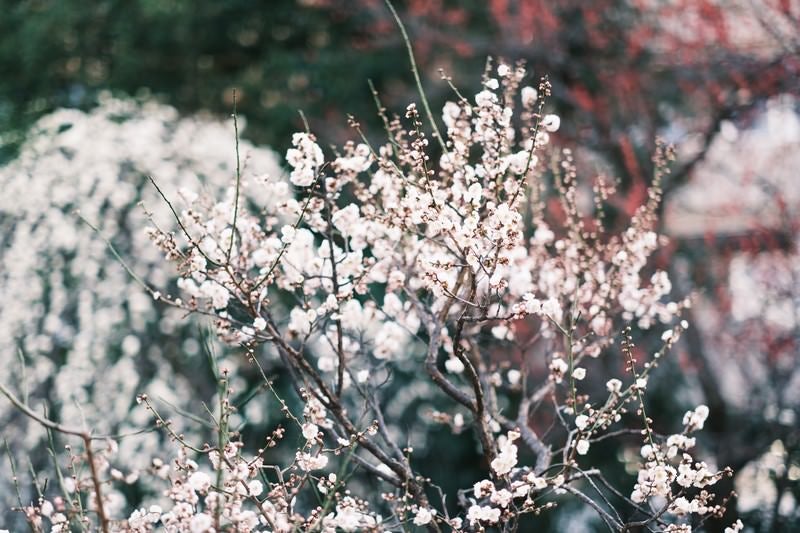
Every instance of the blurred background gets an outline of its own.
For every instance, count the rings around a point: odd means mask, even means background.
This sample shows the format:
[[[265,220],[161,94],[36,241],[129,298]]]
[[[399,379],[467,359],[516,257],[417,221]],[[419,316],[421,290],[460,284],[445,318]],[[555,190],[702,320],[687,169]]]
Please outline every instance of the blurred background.
[[[134,394],[144,387],[157,387],[176,404],[193,394],[213,394],[213,377],[192,374],[204,360],[196,328],[152,304],[109,256],[104,243],[70,214],[79,206],[150,281],[169,283],[169,275],[157,269],[158,256],[136,229],[147,219],[135,203],[158,204],[143,175],[151,172],[173,192],[194,176],[223,192],[233,171],[231,114],[235,90],[247,161],[254,173],[277,173],[293,132],[304,129],[299,109],[323,143],[340,144],[353,136],[346,117],[352,113],[375,139],[382,135],[368,79],[390,112],[400,112],[417,97],[400,34],[382,0],[58,0],[0,0],[0,255],[0,347],[3,366],[66,418],[76,401],[112,414],[108,432],[141,425],[146,419],[128,416]],[[677,145],[679,158],[665,184],[662,230],[671,240],[656,260],[671,273],[675,297],[693,297],[689,330],[662,367],[651,397],[653,418],[677,419],[689,403],[707,403],[712,411],[701,442],[706,461],[738,472],[728,488],[738,493],[725,520],[707,524],[708,531],[719,531],[739,515],[751,531],[800,531],[800,254],[800,0],[395,0],[409,31],[429,97],[435,109],[453,97],[442,71],[466,94],[476,92],[487,56],[526,61],[533,85],[546,74],[554,87],[549,107],[563,117],[557,141],[574,149],[586,180],[600,173],[619,179],[615,211],[622,220],[642,201],[653,170],[652,156],[657,136]],[[41,436],[4,429],[28,427],[4,404],[0,413],[6,439],[33,448]],[[459,460],[459,484],[470,483],[475,455],[469,442],[452,453]],[[450,434],[433,432],[418,460],[435,465]],[[120,379],[116,385],[94,383],[91,370],[101,364]],[[566,506],[549,518],[553,532],[575,524]],[[256,433],[273,427],[270,415],[254,411]],[[31,460],[35,470],[48,459]],[[141,376],[131,383],[131,367]]]

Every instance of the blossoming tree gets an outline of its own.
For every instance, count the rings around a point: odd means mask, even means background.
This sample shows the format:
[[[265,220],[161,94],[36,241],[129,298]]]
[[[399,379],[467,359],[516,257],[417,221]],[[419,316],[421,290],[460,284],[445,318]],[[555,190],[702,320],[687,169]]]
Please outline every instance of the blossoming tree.
[[[70,450],[73,475],[57,497],[45,496],[23,507],[32,527],[63,531],[75,526],[106,531],[395,531],[417,527],[435,531],[513,531],[570,498],[587,507],[608,530],[688,531],[724,509],[726,494],[714,494],[714,484],[729,473],[693,457],[694,433],[703,428],[709,409],[701,405],[685,414],[680,431],[659,435],[646,411],[645,394],[659,362],[689,325],[681,319],[689,301],[669,301],[669,276],[647,265],[661,238],[654,232],[662,176],[668,172],[671,149],[660,145],[654,157],[656,172],[648,196],[620,234],[606,231],[602,206],[614,187],[601,177],[592,182],[589,209],[580,207],[582,190],[572,152],[550,144],[561,120],[545,111],[549,82],[523,87],[525,68],[500,62],[484,71],[481,91],[470,101],[456,91],[442,111],[443,134],[422,96],[422,112],[412,103],[402,117],[391,117],[379,106],[388,138],[378,146],[369,141],[354,118],[350,124],[358,140],[326,153],[310,131],[295,134],[286,158],[291,170],[287,182],[274,175],[251,175],[238,168],[230,195],[184,192],[179,199],[163,198],[179,223],[173,232],[153,224],[148,235],[179,272],[178,294],[144,281],[141,285],[161,304],[211,318],[219,338],[240,349],[249,367],[263,378],[262,405],[279,404],[286,420],[263,442],[249,442],[237,424],[236,376],[223,367],[217,371],[219,389],[205,422],[212,430],[204,443],[177,429],[145,392],[137,398],[175,444],[176,459],[155,458],[147,472],[164,497],[121,518],[110,515],[107,503],[108,486],[125,481],[125,474],[112,468],[114,444],[97,445],[88,431],[57,425],[29,409],[25,413],[51,429],[82,438],[83,450]],[[438,408],[431,416],[457,433],[469,431],[480,451],[482,478],[448,495],[416,463],[409,435],[390,410],[399,392],[424,395]],[[590,459],[592,448],[602,441],[632,437],[640,441],[636,485],[617,488]],[[658,352],[642,355],[634,346],[635,331],[656,329],[664,344]],[[301,407],[279,393],[267,370],[281,367]],[[602,393],[585,385],[605,372],[603,361],[621,361],[620,371],[604,376]],[[240,192],[260,187],[272,201],[252,206]],[[552,192],[558,200],[558,217],[544,207]],[[25,404],[4,387],[3,391],[25,412]]]

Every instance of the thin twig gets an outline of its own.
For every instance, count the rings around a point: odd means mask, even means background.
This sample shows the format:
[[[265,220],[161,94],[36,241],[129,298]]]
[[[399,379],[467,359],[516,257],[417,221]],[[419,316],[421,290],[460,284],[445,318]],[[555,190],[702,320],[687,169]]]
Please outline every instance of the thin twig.
[[[234,202],[234,212],[232,224],[232,229],[230,241],[226,257],[226,262],[230,261],[234,241],[237,231],[237,222],[239,202],[240,192],[240,181],[241,177],[239,147],[239,141],[238,120],[236,91],[234,88],[233,93],[233,117],[235,137],[236,171],[236,182]]]
[[[449,153],[430,108],[421,80],[415,58],[412,45],[404,24],[390,0],[385,0],[386,4],[393,16],[401,33],[407,51],[412,73],[413,73],[415,81],[426,115],[444,155],[448,157]]]

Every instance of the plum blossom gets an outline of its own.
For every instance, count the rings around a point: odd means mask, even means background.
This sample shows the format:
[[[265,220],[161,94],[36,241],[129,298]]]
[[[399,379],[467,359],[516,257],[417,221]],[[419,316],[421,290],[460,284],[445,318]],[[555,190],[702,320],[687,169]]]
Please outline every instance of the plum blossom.
[[[709,414],[709,408],[704,405],[700,405],[692,411],[688,411],[683,418],[683,424],[687,427],[687,431],[702,430]]]
[[[324,156],[321,149],[310,134],[304,133],[295,133],[292,138],[292,144],[294,148],[290,148],[286,154],[286,158],[287,162],[293,169],[290,175],[290,181],[295,185],[301,187],[306,187],[312,184],[316,177],[316,174],[319,168],[324,162]]]
[[[535,104],[538,98],[538,93],[536,89],[529,86],[524,86],[521,91],[521,98],[523,105],[531,107]]]
[[[542,120],[542,125],[545,129],[547,131],[552,133],[558,131],[560,124],[560,119],[557,115],[551,114],[547,114]]]
[[[519,433],[512,431],[500,440],[499,448],[499,452],[496,457],[491,463],[491,467],[497,475],[501,476],[509,473],[513,467],[517,465],[517,454],[518,448],[513,442],[519,437]]]
[[[431,510],[431,509],[421,507],[416,511],[413,523],[418,526],[423,526],[429,524],[432,520],[436,513],[435,509]]]
[[[490,506],[486,506],[472,505],[467,512],[467,519],[470,523],[470,525],[474,526],[481,522],[485,522],[491,524],[497,523],[500,520],[501,510]]]

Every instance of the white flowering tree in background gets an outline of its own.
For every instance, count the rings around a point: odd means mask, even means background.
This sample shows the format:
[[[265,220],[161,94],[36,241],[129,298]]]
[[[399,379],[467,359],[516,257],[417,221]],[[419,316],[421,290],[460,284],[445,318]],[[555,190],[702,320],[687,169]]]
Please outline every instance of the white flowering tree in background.
[[[146,211],[163,203],[147,175],[156,177],[161,187],[170,195],[184,187],[225,195],[235,163],[229,154],[234,126],[206,118],[179,118],[175,110],[166,106],[107,98],[100,107],[88,113],[66,109],[44,117],[34,126],[15,161],[0,169],[0,292],[4,296],[0,312],[0,363],[4,369],[3,384],[19,383],[18,391],[39,413],[45,406],[54,420],[83,422],[100,434],[124,433],[148,427],[148,416],[131,408],[137,391],[147,387],[153,397],[184,409],[198,390],[214,388],[214,382],[189,371],[205,358],[197,341],[197,325],[192,326],[181,314],[156,304],[128,274],[89,223],[117,246],[134,272],[166,288],[177,278],[153,247],[144,229],[150,223]],[[36,470],[48,470],[47,435],[38,424],[28,424],[26,418],[8,403],[0,405],[0,422],[5,440],[12,450],[27,450]],[[143,468],[161,445],[157,434],[151,433],[120,442],[122,449],[118,459],[123,466]],[[280,173],[277,157],[271,152],[242,142],[243,166],[256,175]],[[9,461],[1,462],[0,503],[5,509],[17,503]],[[155,214],[153,220],[166,229],[178,228],[173,217]],[[126,503],[121,494],[110,492],[112,506]],[[269,197],[259,191],[258,204],[267,206]],[[241,197],[256,200],[245,188]],[[24,455],[20,467],[28,471],[27,459]],[[33,496],[22,487],[26,499]]]
[[[740,123],[723,122],[719,138],[711,144],[692,181],[676,192],[667,205],[663,226],[690,261],[671,261],[677,287],[683,291],[697,290],[691,322],[697,326],[684,338],[691,364],[685,377],[698,384],[716,422],[709,429],[718,462],[734,467],[738,510],[765,530],[791,527],[798,520],[798,455],[800,447],[797,419],[800,409],[800,276],[798,251],[800,222],[800,205],[795,168],[800,164],[800,103],[794,95],[786,94],[768,101],[761,110]]]
[[[56,425],[51,414],[28,408],[21,392],[2,388],[20,412],[61,437],[74,437],[67,455],[55,454],[65,472],[38,497],[18,503],[34,530],[171,531],[485,531],[522,531],[553,508],[574,501],[589,510],[594,526],[613,531],[690,531],[722,512],[728,494],[715,494],[714,485],[731,472],[694,455],[695,435],[705,424],[709,408],[699,405],[673,424],[650,419],[644,399],[661,360],[689,326],[682,317],[690,302],[669,300],[672,287],[666,272],[653,269],[649,260],[662,241],[655,231],[661,179],[673,154],[662,145],[654,156],[657,172],[646,200],[620,233],[605,230],[603,206],[614,188],[601,176],[592,182],[589,207],[581,207],[579,182],[572,152],[550,145],[560,118],[544,112],[549,83],[523,87],[525,68],[501,62],[486,69],[480,92],[468,101],[456,89],[441,118],[447,130],[441,134],[423,96],[422,111],[410,104],[403,117],[389,117],[382,108],[387,138],[380,144],[371,143],[352,119],[356,141],[325,151],[311,132],[297,133],[286,156],[289,181],[236,163],[235,180],[226,188],[190,186],[176,193],[163,190],[162,217],[141,225],[179,277],[175,290],[155,260],[136,265],[148,252],[119,253],[135,277],[119,283],[158,302],[165,317],[188,314],[209,317],[218,336],[240,356],[211,366],[219,386],[200,414],[169,413],[154,397],[166,375],[151,385],[127,374],[124,402],[139,390],[137,417],[148,414],[172,444],[172,451],[152,447],[146,466],[129,465],[112,437],[95,439],[85,427],[100,430],[108,412],[86,397]],[[455,439],[470,438],[479,452],[478,478],[448,494],[415,459],[415,446],[439,425],[447,428]],[[637,454],[621,458],[637,475],[632,486],[617,486],[595,459],[595,449],[618,450],[633,441]],[[248,440],[247,419],[253,408],[281,411],[284,419],[265,439]],[[138,509],[124,511],[112,498],[133,481],[151,491]],[[409,396],[427,405],[428,420],[403,423]],[[644,353],[633,340],[650,329],[663,341],[659,350]],[[243,402],[240,390],[245,374],[262,380]],[[187,386],[174,392],[185,403],[193,401]],[[80,203],[87,221],[99,217]],[[448,468],[448,450],[441,449],[441,462]],[[143,437],[122,438],[123,446]],[[434,133],[426,134],[422,116]],[[279,382],[293,389],[284,395]]]

